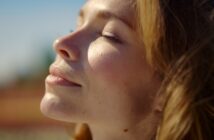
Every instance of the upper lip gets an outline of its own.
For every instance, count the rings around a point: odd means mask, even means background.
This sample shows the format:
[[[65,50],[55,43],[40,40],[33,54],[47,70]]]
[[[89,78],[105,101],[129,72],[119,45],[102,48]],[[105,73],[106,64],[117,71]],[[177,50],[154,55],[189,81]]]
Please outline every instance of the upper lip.
[[[78,86],[82,86],[80,84],[72,80],[68,79],[68,76],[65,75],[67,75],[66,72],[61,69],[60,68],[53,65],[51,66],[50,67],[49,72],[50,74],[61,78],[64,79],[72,84],[74,84]]]

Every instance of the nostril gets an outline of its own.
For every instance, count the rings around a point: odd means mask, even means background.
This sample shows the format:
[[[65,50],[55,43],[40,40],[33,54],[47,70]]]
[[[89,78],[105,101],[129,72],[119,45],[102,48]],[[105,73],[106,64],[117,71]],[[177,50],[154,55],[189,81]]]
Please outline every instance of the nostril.
[[[68,58],[69,58],[69,53],[68,52],[64,50],[60,50],[60,53],[63,57]]]

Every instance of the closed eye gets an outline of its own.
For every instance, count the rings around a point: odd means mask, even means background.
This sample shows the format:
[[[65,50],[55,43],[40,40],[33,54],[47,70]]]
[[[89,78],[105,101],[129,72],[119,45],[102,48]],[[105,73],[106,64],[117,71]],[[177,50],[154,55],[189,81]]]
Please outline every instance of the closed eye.
[[[102,34],[101,35],[101,36],[110,41],[116,43],[122,43],[122,40],[121,42],[120,38],[115,35],[111,33],[104,33]]]

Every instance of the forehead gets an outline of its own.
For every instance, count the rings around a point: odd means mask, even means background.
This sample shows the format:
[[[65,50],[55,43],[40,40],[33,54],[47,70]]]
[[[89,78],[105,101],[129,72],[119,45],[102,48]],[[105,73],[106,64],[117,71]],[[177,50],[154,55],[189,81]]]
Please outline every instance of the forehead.
[[[135,10],[136,12],[135,0],[87,0],[86,4],[83,7],[80,14],[85,14],[98,15],[98,16],[100,15],[104,16],[106,15],[101,13],[103,13],[103,11],[108,11],[106,12],[112,13],[112,14],[128,23],[129,25],[134,26],[134,21],[136,14]],[[106,14],[107,17],[109,15],[107,14]]]

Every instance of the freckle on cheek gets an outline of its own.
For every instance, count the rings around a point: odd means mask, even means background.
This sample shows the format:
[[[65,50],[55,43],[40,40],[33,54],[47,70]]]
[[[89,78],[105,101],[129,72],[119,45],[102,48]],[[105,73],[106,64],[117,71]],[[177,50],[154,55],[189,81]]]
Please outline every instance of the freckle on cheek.
[[[110,79],[111,81],[116,79],[114,78],[117,78],[117,80],[120,72],[121,74],[121,67],[116,61],[116,56],[107,53],[105,54],[102,52],[98,52],[94,54],[89,57],[89,64],[90,66],[96,74],[102,76],[100,77],[105,78],[109,81]]]
[[[102,61],[98,60],[94,62],[91,64],[91,65],[94,70],[98,73],[102,74],[104,77],[105,75],[109,78],[115,78],[115,75],[114,75],[116,72],[115,67],[116,66],[112,65],[112,61]]]
[[[128,133],[128,129],[127,129],[122,130],[126,133],[127,131]]]

